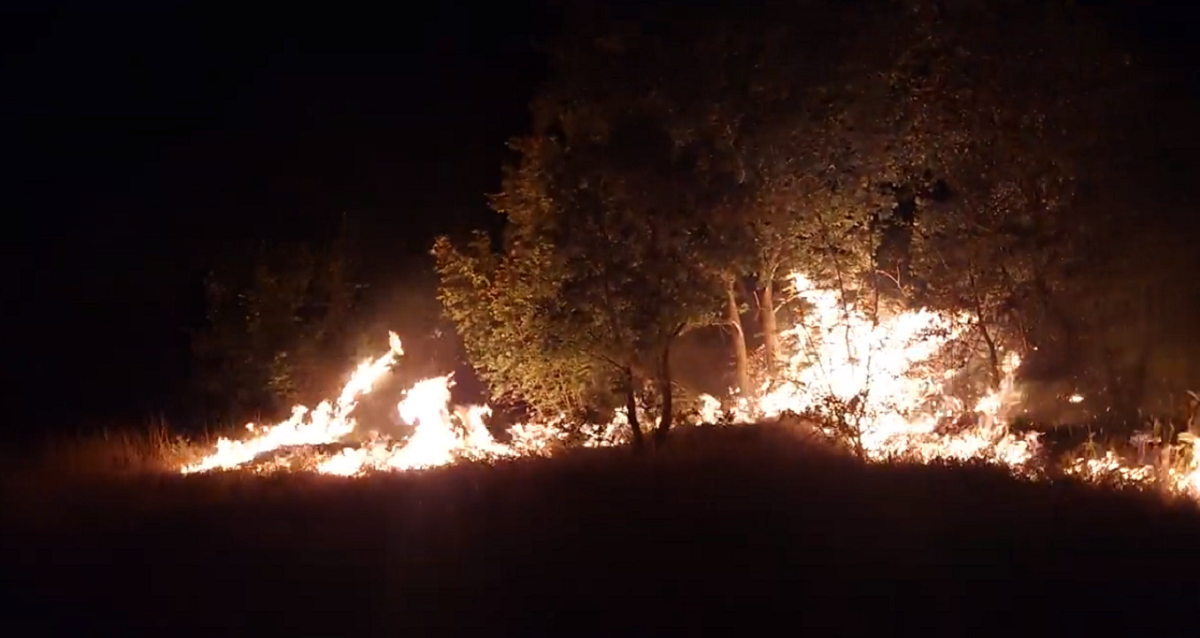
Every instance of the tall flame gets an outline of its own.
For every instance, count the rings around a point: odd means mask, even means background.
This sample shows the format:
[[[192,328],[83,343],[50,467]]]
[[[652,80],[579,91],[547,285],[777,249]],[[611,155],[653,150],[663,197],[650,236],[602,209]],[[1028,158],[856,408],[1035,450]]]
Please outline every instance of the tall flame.
[[[925,309],[903,312],[867,311],[844,301],[836,291],[817,289],[808,278],[797,274],[792,277],[798,296],[811,306],[805,322],[784,332],[783,341],[791,343],[795,352],[789,359],[780,384],[743,409],[742,417],[775,416],[785,411],[816,412],[828,418],[854,421],[846,424],[860,434],[862,448],[869,457],[914,456],[922,459],[997,456],[1016,466],[1030,460],[1036,445],[1036,438],[1008,436],[1003,411],[1020,397],[1014,387],[1014,376],[1020,360],[1012,353],[1003,361],[1001,385],[978,401],[971,412],[976,418],[975,426],[955,433],[938,433],[939,421],[965,412],[960,408],[953,413],[928,407],[934,404],[958,403],[942,394],[946,373],[939,374],[932,359],[970,326],[966,316],[945,316]]]

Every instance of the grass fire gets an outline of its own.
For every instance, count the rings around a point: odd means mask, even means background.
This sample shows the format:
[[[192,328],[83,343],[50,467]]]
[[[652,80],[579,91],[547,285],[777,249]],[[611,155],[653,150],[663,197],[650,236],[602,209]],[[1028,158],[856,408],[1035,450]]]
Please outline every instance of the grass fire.
[[[830,442],[845,444],[865,460],[976,460],[993,462],[1029,478],[1055,470],[1095,479],[1154,484],[1169,492],[1200,499],[1200,464],[1190,447],[1195,438],[1182,432],[1169,464],[1148,464],[1124,460],[1112,449],[1099,458],[1074,458],[1055,468],[1059,460],[1039,458],[1038,432],[1013,433],[1008,417],[1017,410],[1022,395],[1014,380],[1020,357],[1015,353],[1005,353],[1001,386],[979,397],[950,396],[944,388],[958,373],[946,354],[968,329],[970,317],[949,317],[925,310],[884,313],[873,320],[841,299],[836,291],[815,289],[805,276],[793,275],[794,294],[807,305],[806,321],[781,333],[781,340],[790,351],[781,374],[724,408],[714,396],[701,395],[693,424],[742,424],[776,420],[792,414]],[[271,426],[247,425],[250,436],[241,440],[221,439],[212,453],[179,469],[183,474],[236,469],[265,472],[297,470],[351,476],[380,471],[401,471],[436,467],[462,460],[490,460],[550,453],[576,429],[585,429],[582,447],[618,445],[630,441],[628,414],[621,413],[609,424],[572,424],[566,421],[514,425],[508,432],[509,443],[497,443],[484,421],[488,406],[451,406],[450,375],[422,380],[407,391],[397,410],[415,428],[405,441],[378,438],[331,453],[312,449],[338,444],[357,428],[353,413],[358,401],[404,354],[398,335],[390,334],[390,351],[357,367],[335,402],[323,402],[314,409],[298,405],[288,420]]]
[[[1195,223],[1198,77],[1180,62],[1182,9],[1059,0],[797,0],[780,3],[548,3],[442,7],[409,21],[289,7],[287,12],[17,12],[37,23],[18,29],[5,109],[19,145],[10,267],[8,417],[0,454],[0,535],[11,633],[61,635],[603,635],[811,633],[863,635],[1192,634],[1200,558],[1200,225]]]

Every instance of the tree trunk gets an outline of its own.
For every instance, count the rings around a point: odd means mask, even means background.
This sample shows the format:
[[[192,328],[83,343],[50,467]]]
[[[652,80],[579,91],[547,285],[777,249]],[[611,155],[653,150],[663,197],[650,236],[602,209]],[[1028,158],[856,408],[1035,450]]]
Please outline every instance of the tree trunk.
[[[654,437],[655,446],[660,448],[665,442],[669,431],[672,425],[673,415],[673,397],[671,375],[669,363],[670,341],[668,341],[662,351],[658,377],[659,391],[661,398],[661,416]]]
[[[990,390],[994,391],[999,389],[1002,377],[1001,368],[998,349],[993,336],[987,327],[982,300],[979,296],[974,275],[970,272],[968,276],[975,307],[977,323],[988,350],[990,373]]]
[[[624,370],[625,376],[624,382],[625,398],[625,405],[627,412],[627,419],[631,429],[632,435],[632,445],[635,452],[640,452],[644,447],[644,439],[642,430],[637,416],[634,377],[632,370],[629,367]]]
[[[759,309],[761,326],[764,335],[765,355],[768,374],[774,377],[777,371],[779,360],[779,354],[777,320],[773,299],[773,274],[764,280]]]
[[[977,310],[977,315],[978,325],[982,336],[988,349],[990,373],[990,389],[994,391],[999,389],[1002,377],[1001,369],[998,350],[994,340],[985,323],[981,314]]]
[[[750,391],[749,361],[744,331],[741,323],[739,310],[736,299],[733,280],[730,280],[727,290],[727,320],[734,332],[733,336],[736,370],[736,380],[739,394],[743,396]]]

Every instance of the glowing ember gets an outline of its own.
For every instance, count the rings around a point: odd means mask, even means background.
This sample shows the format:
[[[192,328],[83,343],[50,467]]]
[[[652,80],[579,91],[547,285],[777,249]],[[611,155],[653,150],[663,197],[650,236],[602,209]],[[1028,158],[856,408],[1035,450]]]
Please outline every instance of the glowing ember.
[[[945,390],[954,373],[937,358],[971,326],[968,316],[951,317],[924,310],[890,310],[873,303],[871,313],[843,299],[837,292],[819,289],[801,275],[793,275],[795,290],[808,307],[803,323],[781,333],[780,343],[792,353],[783,370],[754,396],[738,399],[731,414],[739,422],[777,418],[787,413],[814,415],[832,437],[850,442],[870,461],[900,456],[925,461],[939,458],[988,460],[1027,474],[1025,466],[1037,455],[1038,435],[1010,433],[1005,412],[1022,398],[1013,378],[1021,360],[1014,352],[1003,356],[1000,385],[975,400],[972,411]],[[309,448],[336,444],[356,429],[353,413],[359,401],[404,353],[398,336],[391,332],[389,352],[359,366],[334,402],[325,401],[312,410],[297,405],[290,419],[273,426],[246,426],[253,437],[237,441],[221,439],[212,455],[181,469],[183,474],[239,468],[273,471],[301,467],[332,475],[353,476],[372,471],[399,471],[435,467],[466,459],[481,460],[552,453],[574,436],[586,447],[619,445],[628,440],[628,422],[623,412],[607,425],[586,424],[571,429],[563,418],[548,423],[516,425],[509,429],[510,444],[496,443],[483,421],[491,410],[486,406],[451,406],[451,375],[422,380],[409,389],[398,406],[401,417],[415,429],[404,443],[381,437],[328,455]],[[1130,465],[1111,452],[1102,459],[1076,459],[1064,471],[1089,479],[1115,478],[1125,482],[1157,482],[1176,492],[1200,496],[1200,454],[1193,452],[1168,467]],[[702,396],[700,422],[718,422],[724,410],[718,398]],[[1083,402],[1082,395],[1065,397],[1071,403]],[[1194,447],[1195,439],[1185,434],[1179,438]]]

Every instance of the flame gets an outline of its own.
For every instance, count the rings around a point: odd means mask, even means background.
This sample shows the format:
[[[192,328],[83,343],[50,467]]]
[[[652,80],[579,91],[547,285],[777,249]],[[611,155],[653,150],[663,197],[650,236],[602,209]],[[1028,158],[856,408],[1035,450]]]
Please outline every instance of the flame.
[[[236,441],[223,437],[219,439],[215,451],[197,463],[181,468],[184,474],[220,469],[231,469],[248,463],[261,455],[284,447],[323,444],[335,442],[352,432],[356,425],[350,415],[357,406],[361,396],[370,392],[375,382],[390,370],[396,359],[403,355],[402,344],[397,334],[392,331],[389,335],[390,350],[376,359],[363,362],[343,388],[336,403],[321,402],[314,411],[304,406],[296,406],[290,419],[270,427],[261,428],[252,423],[247,425],[247,430],[258,435],[250,439]]]
[[[791,280],[797,295],[808,307],[804,321],[780,334],[780,344],[790,352],[774,379],[735,401],[730,414],[737,423],[779,418],[788,413],[809,414],[832,436],[851,439],[868,461],[899,457],[928,461],[936,459],[983,459],[1009,467],[1018,473],[1035,476],[1029,464],[1038,454],[1038,435],[1011,433],[1006,412],[1022,398],[1014,377],[1021,360],[1015,352],[1001,357],[999,383],[975,400],[970,410],[945,387],[957,373],[938,358],[971,327],[971,317],[920,310],[902,310],[850,302],[837,292],[818,288],[807,278],[796,273]],[[574,437],[585,447],[619,446],[629,438],[628,420],[622,411],[609,423],[571,427],[564,416],[545,423],[522,423],[508,429],[509,443],[497,443],[486,426],[489,406],[452,406],[452,374],[423,380],[408,389],[398,406],[402,419],[415,427],[403,443],[382,436],[330,455],[309,448],[339,443],[358,427],[352,415],[359,402],[405,353],[395,332],[389,334],[389,352],[359,365],[334,402],[325,401],[313,409],[297,405],[289,419],[272,426],[247,425],[252,437],[242,440],[220,439],[212,454],[180,470],[183,474],[240,468],[268,471],[297,469],[295,461],[322,474],[356,476],[369,472],[418,470],[451,464],[461,459],[480,460],[550,454]],[[1127,463],[1111,451],[1102,459],[1075,459],[1063,468],[1067,473],[1093,480],[1110,477],[1127,482],[1161,481],[1171,491],[1200,498],[1200,452],[1193,449],[1190,460],[1165,468]],[[702,397],[697,423],[720,422],[724,409],[721,401],[707,394]],[[286,450],[300,450],[290,458],[279,453]],[[1083,396],[1071,395],[1067,401],[1082,402]],[[1180,437],[1194,447],[1193,437]]]
[[[962,409],[937,410],[927,407],[938,402],[955,404],[941,392],[946,374],[934,374],[934,357],[970,326],[966,316],[950,317],[926,310],[897,312],[869,311],[844,301],[836,291],[817,289],[808,278],[797,274],[792,276],[797,295],[811,306],[806,322],[782,333],[783,341],[792,343],[794,352],[779,384],[737,415],[745,420],[776,416],[785,411],[815,413],[849,428],[858,439],[865,455],[876,460],[896,456],[962,459],[997,456],[1009,465],[1021,465],[1031,458],[1036,446],[1036,439],[1009,435],[1002,412],[1019,397],[1012,380],[1020,358],[1011,353],[1002,364],[1004,378],[999,388],[979,399],[974,408],[975,424],[956,433],[940,433],[938,426],[947,417],[961,415]]]
[[[454,420],[449,409],[450,401],[451,376],[447,375],[418,382],[407,393],[399,408],[402,418],[416,425],[414,433],[402,447],[388,441],[376,441],[359,449],[347,448],[318,466],[318,472],[348,476],[360,474],[367,470],[407,470],[428,468],[449,464],[461,457],[485,457],[508,456],[515,454],[510,448],[496,443],[483,420],[491,411],[487,406],[469,406],[457,408]]]

